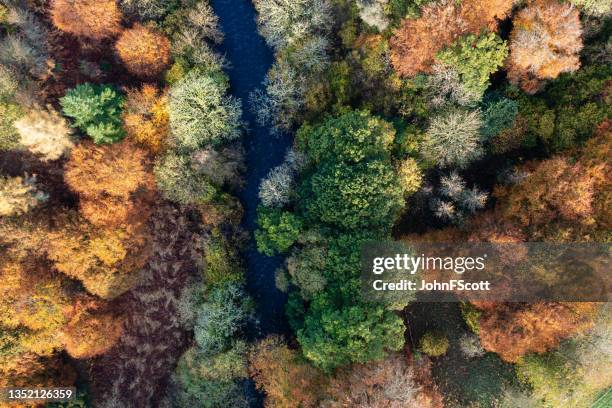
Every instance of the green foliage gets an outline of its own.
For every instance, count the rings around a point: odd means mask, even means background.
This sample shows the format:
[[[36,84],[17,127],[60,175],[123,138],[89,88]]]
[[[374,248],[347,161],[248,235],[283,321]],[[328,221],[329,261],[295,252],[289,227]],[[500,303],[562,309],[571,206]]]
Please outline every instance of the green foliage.
[[[204,204],[209,202],[215,197],[217,190],[205,176],[199,174],[194,170],[188,157],[180,155],[170,151],[155,164],[154,172],[158,188],[162,194],[166,199],[187,205],[193,204],[198,205]]]
[[[401,318],[390,311],[379,305],[367,304],[356,304],[336,309],[326,295],[317,295],[313,300],[305,317],[303,328],[297,330],[297,338],[301,345],[304,355],[316,366],[328,372],[339,366],[354,362],[362,362],[384,358],[387,351],[401,349],[404,343],[403,336],[404,328]]]
[[[486,103],[483,112],[483,125],[481,129],[481,133],[484,140],[488,140],[496,136],[504,130],[512,127],[518,113],[518,106],[516,102],[510,99],[504,98],[500,98],[500,99],[492,101]]]
[[[361,162],[356,164],[334,163],[327,162],[318,167],[316,172],[307,180],[302,191],[302,201],[305,207],[307,219],[314,221],[321,221],[342,229],[348,229],[369,228],[387,230],[391,227],[404,203],[403,198],[403,192],[393,168],[388,161],[375,159],[368,162]]]
[[[419,342],[419,350],[428,355],[432,357],[438,357],[444,355],[448,351],[449,345],[449,341],[447,337],[442,333],[435,331],[427,331],[421,338]]]
[[[550,151],[561,151],[572,147],[588,139],[593,133],[597,125],[612,115],[612,104],[606,87],[612,74],[612,66],[590,66],[585,67],[574,73],[562,74],[542,92],[534,96],[530,96],[523,93],[515,87],[508,87],[506,93],[508,97],[517,101],[521,117],[525,118],[527,127],[523,145],[530,148],[538,141],[542,142]]]
[[[488,33],[480,36],[468,35],[458,40],[451,46],[441,51],[437,55],[437,60],[446,65],[454,69],[459,73],[461,81],[465,86],[467,90],[477,95],[482,96],[489,85],[489,79],[490,75],[503,65],[504,61],[508,54],[508,48],[505,42],[495,33]]]
[[[328,119],[318,126],[303,125],[296,136],[299,148],[308,152],[308,157],[315,163],[320,163],[326,161],[344,161],[348,163],[358,163],[370,158],[387,156],[395,136],[395,131],[392,125],[364,111],[351,111],[346,114]]]
[[[241,110],[239,102],[235,99],[225,95],[228,85],[227,80],[224,76],[205,74],[196,69],[174,84],[170,91],[169,98],[169,107],[170,127],[178,148],[183,150],[190,151],[209,145],[219,145],[225,142],[235,139],[240,136],[240,131],[238,126],[240,122]]]
[[[238,263],[236,251],[226,239],[221,232],[216,229],[212,231],[210,239],[204,244],[204,250],[206,265],[204,274],[206,284],[213,286],[221,285],[226,282],[236,282],[242,280],[242,271]]]
[[[122,128],[121,114],[124,104],[125,98],[111,86],[107,85],[93,85],[88,83],[80,85],[68,91],[66,95],[60,99],[60,104],[65,115],[73,119],[73,125],[78,128],[92,138],[96,144],[111,143],[119,141],[125,136],[125,132]]]
[[[474,333],[478,334],[480,330],[479,318],[483,312],[480,311],[469,302],[464,302],[460,304],[462,317],[467,325]]]
[[[22,116],[22,111],[18,105],[11,103],[6,103],[0,102],[0,150],[9,150],[18,147],[19,137],[17,130],[14,126],[14,122]]]
[[[302,229],[302,221],[292,213],[273,208],[259,207],[258,212],[257,223],[259,228],[255,233],[258,251],[272,257],[276,253],[282,253],[289,249],[297,239]]]

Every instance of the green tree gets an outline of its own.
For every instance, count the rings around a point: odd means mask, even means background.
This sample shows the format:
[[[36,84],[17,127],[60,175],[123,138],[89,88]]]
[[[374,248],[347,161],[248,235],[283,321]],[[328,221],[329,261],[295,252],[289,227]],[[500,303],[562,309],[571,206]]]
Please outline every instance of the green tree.
[[[126,135],[122,127],[121,113],[124,105],[125,98],[110,85],[94,85],[86,83],[69,90],[65,96],[59,99],[64,115],[73,119],[73,125],[91,137],[96,144],[113,143],[120,140]]]
[[[447,337],[442,333],[434,331],[429,331],[424,334],[421,338],[419,342],[419,349],[424,353],[432,357],[436,357],[444,355],[447,351],[449,347],[449,341]]]
[[[482,96],[484,92],[489,86],[489,76],[502,66],[508,54],[508,48],[505,42],[495,33],[487,33],[480,36],[470,35],[465,36],[458,40],[449,47],[441,51],[437,55],[437,60],[446,65],[454,69],[459,73],[461,81],[470,92]]]
[[[404,204],[402,187],[390,162],[381,160],[374,160],[367,162],[363,162],[353,165],[341,162],[337,163],[327,162],[318,167],[315,173],[306,181],[302,191],[302,204],[305,208],[307,219],[314,221],[322,221],[336,227],[346,229],[370,228],[388,230],[394,222]]]
[[[157,185],[162,194],[166,199],[187,205],[194,204],[204,204],[210,202],[218,191],[206,177],[196,172],[193,167],[188,156],[179,155],[172,151],[161,158],[155,165],[154,171]]]
[[[255,233],[258,251],[272,257],[276,253],[282,253],[289,249],[297,239],[302,229],[302,222],[297,216],[292,213],[278,209],[274,209],[259,207],[257,222],[259,228]]]

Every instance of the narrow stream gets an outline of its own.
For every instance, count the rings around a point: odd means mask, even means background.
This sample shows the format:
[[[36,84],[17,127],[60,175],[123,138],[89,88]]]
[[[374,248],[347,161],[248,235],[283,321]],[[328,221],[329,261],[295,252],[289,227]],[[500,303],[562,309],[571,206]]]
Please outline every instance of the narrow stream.
[[[270,134],[269,129],[257,126],[248,102],[250,93],[260,86],[274,60],[273,54],[257,31],[255,10],[250,0],[212,0],[212,5],[220,21],[221,29],[225,35],[224,43],[218,49],[224,53],[230,65],[226,71],[230,77],[231,93],[242,101],[243,109],[243,116],[247,129],[244,141],[246,152],[246,184],[239,197],[245,209],[243,228],[251,234],[251,242],[243,256],[247,269],[247,287],[257,303],[261,334],[280,333],[286,331],[286,321],[284,317],[284,305],[287,297],[275,287],[274,272],[284,262],[282,257],[267,257],[257,252],[252,234],[256,227],[256,209],[259,202],[258,191],[260,180],[266,176],[270,169],[280,164],[293,139],[289,136],[278,137]]]

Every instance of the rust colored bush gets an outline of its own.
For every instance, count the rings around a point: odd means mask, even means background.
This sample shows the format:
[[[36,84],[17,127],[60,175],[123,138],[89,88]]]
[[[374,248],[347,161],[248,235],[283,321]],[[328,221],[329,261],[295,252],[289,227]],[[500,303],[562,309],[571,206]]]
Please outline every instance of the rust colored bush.
[[[146,148],[154,155],[163,151],[166,146],[166,139],[168,135],[169,117],[167,109],[167,95],[157,89],[152,85],[146,84],[140,89],[127,90],[127,101],[123,116],[124,127],[129,137],[142,146]]]
[[[502,19],[507,16],[513,5],[513,0],[495,0],[491,1],[477,0],[467,0],[460,3],[452,0],[448,0],[440,3],[434,2],[423,8],[421,16],[416,19],[406,18],[395,32],[390,41],[391,53],[391,61],[396,71],[402,76],[413,76],[420,72],[428,73],[432,72],[437,52],[449,45],[463,35],[468,33],[479,34],[482,29],[488,27],[492,32],[496,29],[498,19]]]
[[[133,222],[132,217],[145,221],[148,214],[148,208],[146,204],[152,193],[154,186],[154,179],[149,170],[150,166],[145,151],[128,143],[118,143],[110,145],[97,145],[87,142],[81,144],[72,150],[69,161],[65,164],[65,179],[70,188],[79,195],[81,210],[84,217],[96,226],[115,227]]]
[[[135,24],[133,28],[127,29],[121,34],[115,46],[116,52],[123,63],[131,73],[140,77],[149,78],[158,76],[164,69],[168,67],[170,60],[170,42],[165,36],[139,24]]]
[[[479,321],[480,329],[479,334],[482,346],[488,351],[498,353],[503,360],[509,362],[515,362],[522,356],[529,352],[542,353],[557,346],[561,340],[569,337],[585,330],[592,326],[597,306],[593,303],[538,303],[526,304],[509,303],[505,304],[490,304],[484,309]]]
[[[509,81],[518,85],[527,93],[534,93],[541,89],[546,80],[555,78],[564,72],[572,72],[580,68],[579,53],[582,48],[582,30],[578,10],[567,3],[562,3],[556,0],[535,0],[527,7],[519,12],[514,19],[514,24],[510,39],[510,54],[507,65]]]
[[[115,0],[53,0],[51,6],[51,18],[54,25],[61,30],[77,36],[90,38],[95,40],[99,40],[117,35],[120,31],[121,14],[118,8]]]

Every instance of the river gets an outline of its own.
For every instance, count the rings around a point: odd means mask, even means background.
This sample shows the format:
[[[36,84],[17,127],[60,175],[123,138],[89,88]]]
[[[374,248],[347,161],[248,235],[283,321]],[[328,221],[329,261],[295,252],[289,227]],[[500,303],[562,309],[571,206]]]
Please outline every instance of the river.
[[[274,60],[273,54],[257,31],[255,10],[250,0],[212,0],[212,6],[220,21],[221,29],[225,36],[219,51],[225,55],[230,65],[226,71],[230,77],[231,94],[242,101],[244,121],[247,129],[244,138],[247,170],[245,176],[246,185],[239,195],[245,210],[242,227],[250,234],[250,242],[243,255],[246,268],[247,288],[256,302],[259,321],[259,332],[254,334],[258,337],[266,334],[287,332],[287,326],[284,314],[285,295],[275,287],[274,271],[283,263],[283,257],[268,257],[257,252],[252,232],[256,229],[256,209],[259,202],[258,190],[261,179],[265,177],[271,169],[282,162],[286,151],[292,143],[292,137],[288,135],[280,136],[272,135],[267,127],[257,127],[254,115],[248,105],[250,93],[259,88]]]

